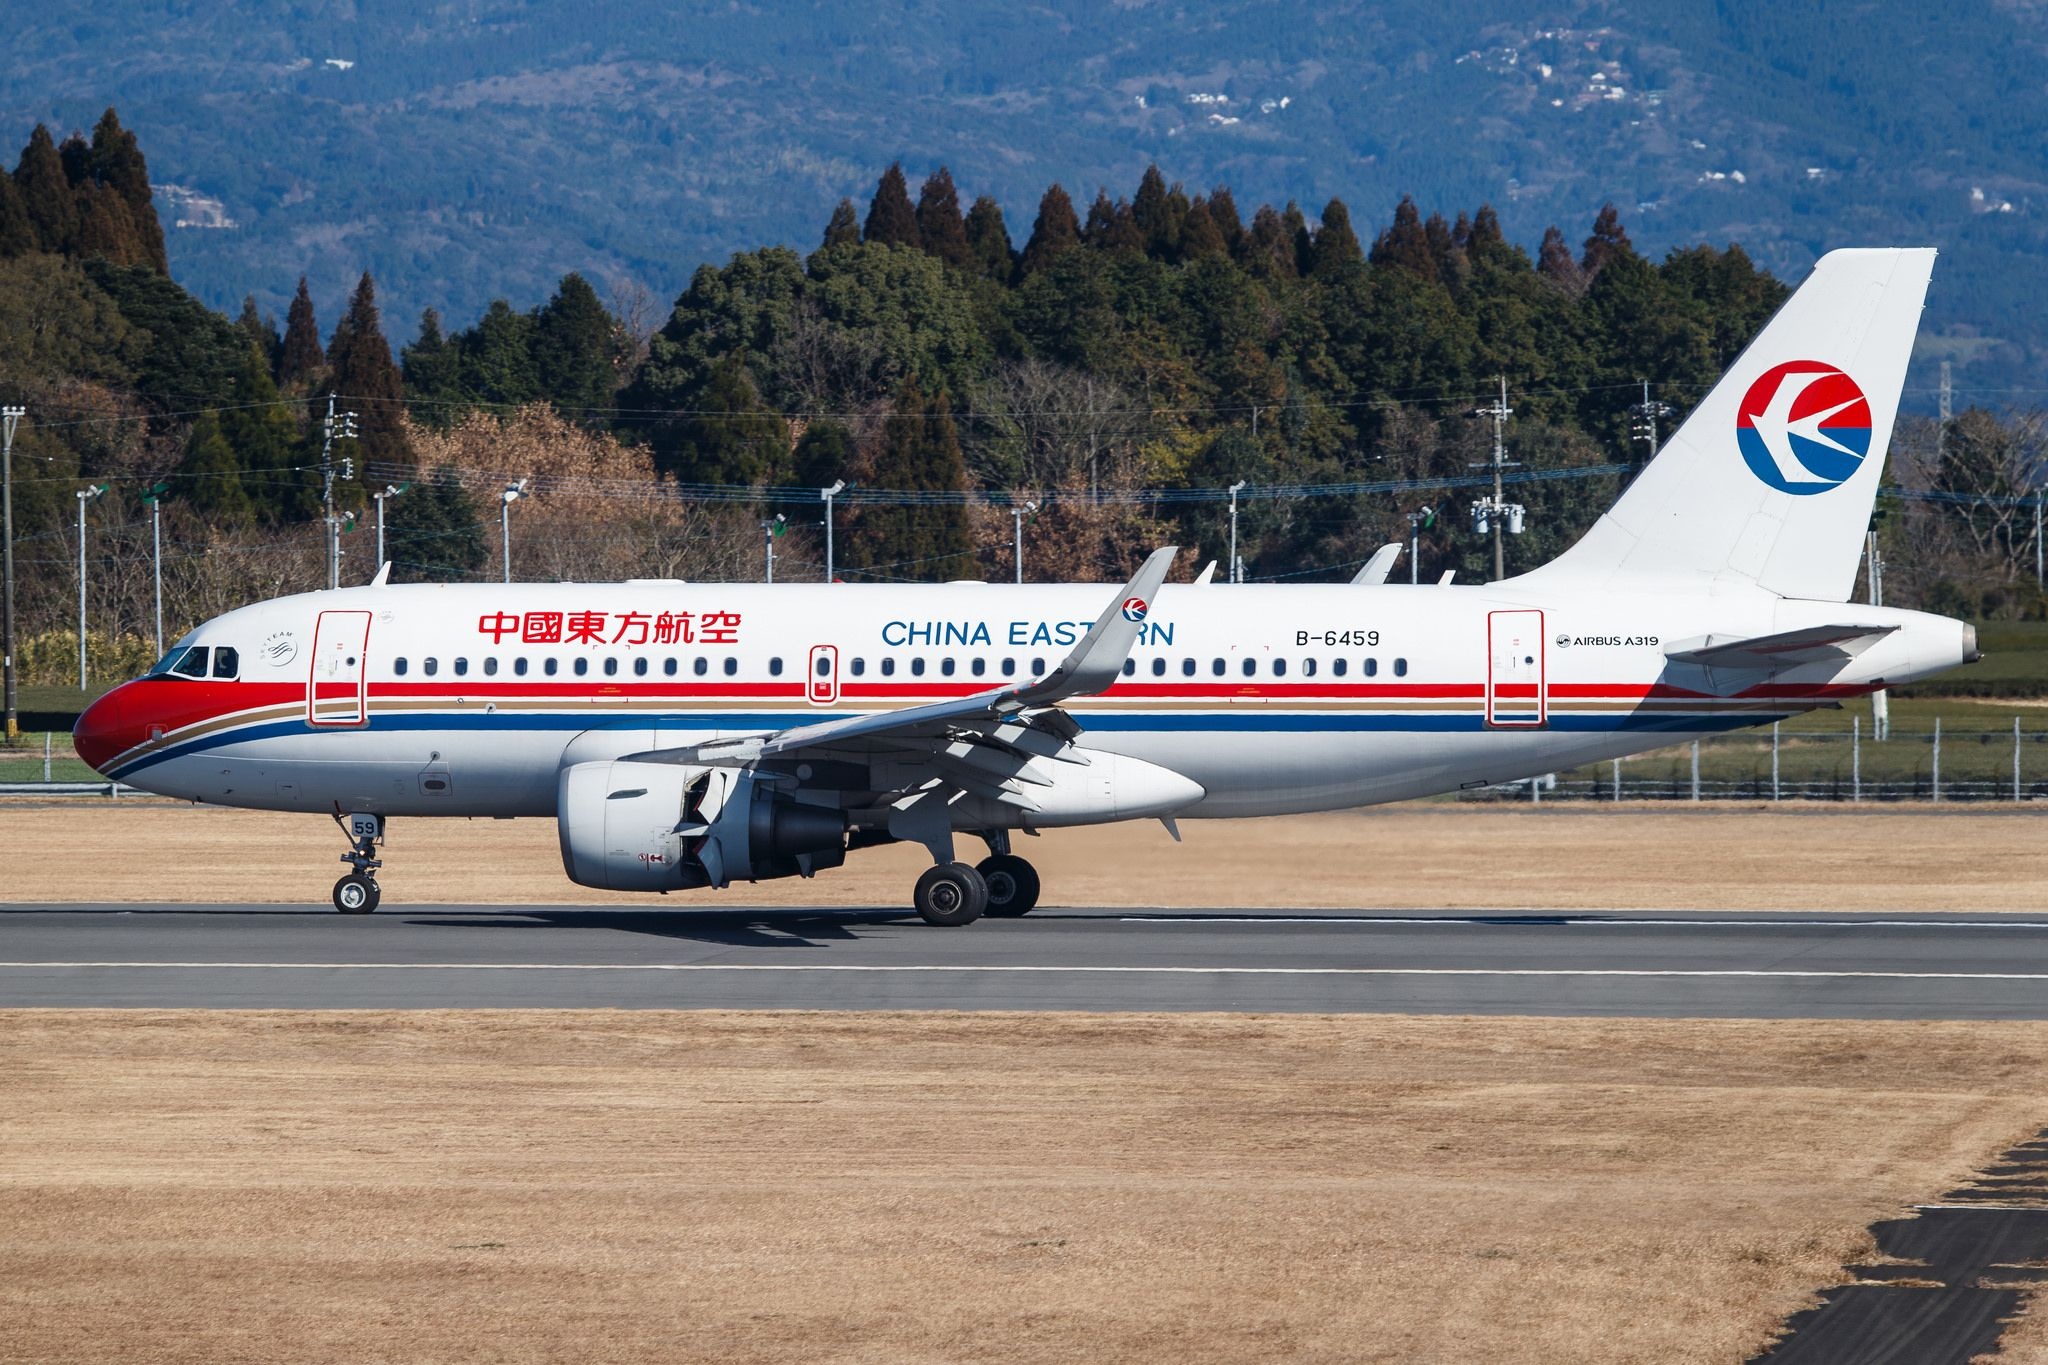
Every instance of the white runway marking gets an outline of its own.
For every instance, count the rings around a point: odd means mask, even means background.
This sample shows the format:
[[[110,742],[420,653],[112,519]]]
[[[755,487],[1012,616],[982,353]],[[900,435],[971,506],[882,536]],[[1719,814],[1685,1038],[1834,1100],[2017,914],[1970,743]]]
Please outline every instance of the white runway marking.
[[[1831,927],[2030,930],[2048,931],[2048,921],[1925,921],[1880,919],[1724,920],[1657,918],[1621,919],[1582,917],[1578,912],[1506,911],[1453,916],[1123,916],[1120,923],[1148,925],[1231,924],[1278,925],[1321,925],[1335,927],[1372,927],[1386,925],[1414,925],[1471,928],[1537,927],[1653,927],[1666,928],[1721,927],[1784,929]],[[1516,921],[1545,920],[1541,926]]]
[[[2048,973],[1852,971],[1727,969],[1607,969],[1308,967],[902,964],[889,965],[825,964],[634,963],[630,964],[150,961],[0,961],[0,970],[22,969],[321,970],[643,972],[828,972],[882,974],[965,973],[1053,975],[1057,974],[1212,975],[1243,976],[1733,978],[2048,981]]]

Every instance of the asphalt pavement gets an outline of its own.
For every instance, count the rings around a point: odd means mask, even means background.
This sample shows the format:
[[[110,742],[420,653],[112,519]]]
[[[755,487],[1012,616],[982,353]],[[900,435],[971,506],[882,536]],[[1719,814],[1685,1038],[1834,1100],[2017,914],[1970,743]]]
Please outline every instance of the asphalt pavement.
[[[1027,917],[938,930],[897,909],[620,910],[582,907],[391,906],[364,918],[296,905],[0,905],[0,1006],[308,1008],[540,1007],[1246,1011],[1504,1014],[1577,1016],[2048,1019],[2048,917],[1909,913],[1440,912],[1044,909]]]

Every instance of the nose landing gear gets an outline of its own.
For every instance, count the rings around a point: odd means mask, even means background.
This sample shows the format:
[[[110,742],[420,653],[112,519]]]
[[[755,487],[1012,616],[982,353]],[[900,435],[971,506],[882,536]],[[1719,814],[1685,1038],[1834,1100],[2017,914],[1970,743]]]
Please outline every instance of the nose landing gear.
[[[355,812],[346,817],[337,809],[332,816],[351,840],[351,851],[340,856],[340,860],[350,864],[354,870],[337,881],[332,889],[332,900],[336,910],[344,914],[369,914],[377,908],[381,898],[381,890],[375,878],[375,871],[383,865],[374,848],[382,841],[384,821],[381,815]]]

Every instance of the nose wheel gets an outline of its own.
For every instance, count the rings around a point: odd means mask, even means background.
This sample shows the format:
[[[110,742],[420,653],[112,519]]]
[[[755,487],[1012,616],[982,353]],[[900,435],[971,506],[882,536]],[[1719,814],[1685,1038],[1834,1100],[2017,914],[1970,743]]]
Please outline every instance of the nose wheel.
[[[381,890],[375,878],[376,870],[382,866],[382,860],[376,856],[376,847],[383,839],[384,821],[380,814],[355,813],[345,816],[337,809],[332,816],[350,839],[350,851],[340,856],[340,860],[351,865],[353,871],[338,880],[332,889],[332,901],[336,910],[344,914],[369,914],[376,910],[381,899]]]

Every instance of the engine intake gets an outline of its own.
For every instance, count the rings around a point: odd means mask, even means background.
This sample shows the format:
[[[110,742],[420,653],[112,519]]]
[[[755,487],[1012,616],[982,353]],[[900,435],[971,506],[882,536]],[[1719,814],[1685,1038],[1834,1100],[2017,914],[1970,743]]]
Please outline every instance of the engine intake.
[[[564,766],[558,778],[558,830],[565,871],[578,884],[613,890],[666,891],[814,873],[844,863],[847,821],[839,810],[800,803],[782,795],[749,771],[627,761],[595,761]]]

